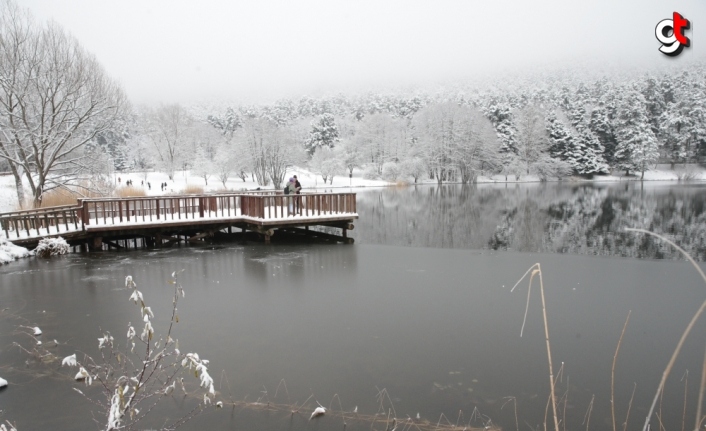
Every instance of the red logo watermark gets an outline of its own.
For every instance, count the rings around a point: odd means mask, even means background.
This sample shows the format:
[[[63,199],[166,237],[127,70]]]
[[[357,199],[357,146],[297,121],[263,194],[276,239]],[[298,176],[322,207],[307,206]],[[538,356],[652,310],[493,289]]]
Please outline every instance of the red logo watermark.
[[[673,12],[673,19],[665,19],[659,22],[655,29],[655,35],[658,41],[662,43],[659,51],[668,56],[676,56],[680,54],[685,47],[689,47],[691,42],[689,38],[685,36],[684,31],[690,29],[690,21],[677,12]]]

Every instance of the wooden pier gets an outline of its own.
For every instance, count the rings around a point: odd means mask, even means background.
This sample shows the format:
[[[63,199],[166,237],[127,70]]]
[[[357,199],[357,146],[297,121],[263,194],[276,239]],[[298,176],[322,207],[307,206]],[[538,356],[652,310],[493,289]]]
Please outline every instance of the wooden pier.
[[[157,247],[184,241],[192,242],[222,234],[232,234],[235,227],[244,232],[254,232],[267,243],[278,232],[294,232],[298,235],[308,235],[349,243],[354,241],[347,236],[347,231],[354,228],[352,222],[358,218],[355,193],[308,193],[297,195],[285,195],[280,192],[260,192],[256,193],[228,193],[117,198],[80,199],[77,205],[44,208],[0,214],[0,228],[7,239],[15,244],[34,249],[42,238],[61,237],[74,246],[81,245],[94,250],[109,247],[121,248],[135,246]],[[341,229],[341,236],[308,229],[317,225]]]

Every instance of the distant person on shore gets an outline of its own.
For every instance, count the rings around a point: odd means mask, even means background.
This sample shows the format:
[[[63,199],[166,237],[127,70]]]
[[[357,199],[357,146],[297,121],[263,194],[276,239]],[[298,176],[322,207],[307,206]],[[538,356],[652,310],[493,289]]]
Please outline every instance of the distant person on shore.
[[[121,182],[121,177],[118,177],[117,180],[120,185]]]

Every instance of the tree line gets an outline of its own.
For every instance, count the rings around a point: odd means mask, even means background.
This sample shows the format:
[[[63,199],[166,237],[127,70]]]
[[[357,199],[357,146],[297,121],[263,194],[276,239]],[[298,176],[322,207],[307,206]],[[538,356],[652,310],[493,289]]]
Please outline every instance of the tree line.
[[[163,105],[155,107],[131,106],[118,85],[108,77],[93,56],[55,24],[38,25],[10,0],[1,0],[0,47],[0,169],[12,172],[21,203],[26,182],[35,205],[40,205],[43,193],[58,187],[81,191],[109,188],[110,170],[160,170],[173,178],[177,171],[188,170],[207,181],[215,179],[225,187],[229,178],[251,179],[263,187],[281,187],[288,169],[304,165],[327,181],[360,168],[366,178],[380,178],[390,181],[416,181],[423,179],[469,183],[484,175],[503,175],[518,181],[529,174],[545,180],[576,175],[590,177],[621,169],[626,175],[643,174],[657,163],[697,163],[706,153],[706,69],[703,64],[687,64],[678,75],[654,71],[633,75],[580,76],[572,72],[558,72],[506,82],[459,84],[433,92],[371,93],[285,99],[262,105],[234,104],[226,107]]]

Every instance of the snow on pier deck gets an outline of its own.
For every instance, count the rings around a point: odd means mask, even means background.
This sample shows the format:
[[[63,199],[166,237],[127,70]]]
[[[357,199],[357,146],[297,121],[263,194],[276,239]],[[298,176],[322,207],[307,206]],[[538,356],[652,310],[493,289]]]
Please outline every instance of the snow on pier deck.
[[[172,241],[182,235],[190,240],[203,238],[221,230],[235,227],[260,233],[267,243],[277,229],[316,226],[329,226],[342,228],[342,242],[353,242],[347,236],[346,231],[353,228],[352,221],[358,218],[355,193],[307,193],[299,195],[285,195],[280,192],[261,192],[257,193],[224,193],[212,194],[90,199],[80,199],[78,205],[44,208],[0,214],[0,234],[17,245],[33,247],[43,238],[60,236],[73,244],[87,244],[93,248],[100,248],[104,240],[109,243],[114,240],[141,237],[160,246],[164,238]]]

